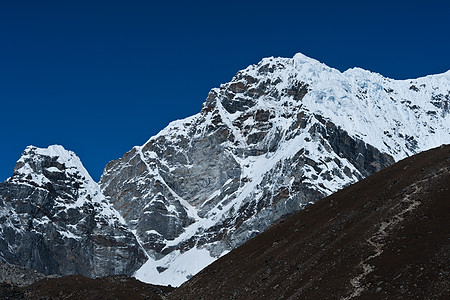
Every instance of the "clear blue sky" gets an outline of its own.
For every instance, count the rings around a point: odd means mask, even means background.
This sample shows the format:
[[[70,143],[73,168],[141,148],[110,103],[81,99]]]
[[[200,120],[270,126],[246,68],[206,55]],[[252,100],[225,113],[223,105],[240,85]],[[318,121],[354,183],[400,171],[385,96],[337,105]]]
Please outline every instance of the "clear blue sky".
[[[43,147],[56,143],[76,152],[94,179],[98,180],[106,162],[120,157],[134,146],[142,144],[173,120],[183,118],[199,112],[210,89],[230,80],[237,71],[268,56],[292,57],[298,51],[343,71],[356,65],[395,79],[413,78],[447,71],[450,67],[450,29],[448,1],[282,1],[19,1],[1,1],[0,8],[0,182],[12,175],[15,163],[27,145]]]

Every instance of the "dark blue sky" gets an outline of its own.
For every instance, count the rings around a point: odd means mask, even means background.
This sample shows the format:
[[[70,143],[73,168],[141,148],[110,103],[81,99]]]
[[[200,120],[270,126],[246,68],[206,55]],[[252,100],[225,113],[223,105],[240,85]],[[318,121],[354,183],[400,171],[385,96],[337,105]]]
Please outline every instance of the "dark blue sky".
[[[26,146],[31,144],[42,148],[56,143],[76,152],[94,179],[98,180],[106,162],[120,157],[134,146],[142,144],[173,120],[183,118],[198,112],[210,89],[230,80],[237,71],[268,56],[292,57],[298,51],[343,71],[356,65],[395,79],[411,78],[447,71],[450,67],[450,30],[448,1],[226,1],[3,1],[0,5],[0,122],[1,133],[0,156],[0,182],[12,175],[15,163]]]

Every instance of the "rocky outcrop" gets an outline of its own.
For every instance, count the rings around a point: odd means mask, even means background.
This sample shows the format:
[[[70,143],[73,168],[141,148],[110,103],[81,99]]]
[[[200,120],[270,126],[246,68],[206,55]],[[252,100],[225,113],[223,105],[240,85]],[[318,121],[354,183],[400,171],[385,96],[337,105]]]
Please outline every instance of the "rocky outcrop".
[[[33,283],[46,277],[45,275],[34,270],[21,267],[20,266],[12,265],[0,262],[0,283],[2,283],[19,286],[19,287],[29,285]]]
[[[57,274],[61,275],[80,274],[91,277],[119,274],[132,274],[146,259],[145,254],[135,237],[121,217],[106,200],[75,154],[59,146],[50,146],[47,150],[30,146],[26,149],[17,163],[13,176],[0,185],[0,260],[39,271],[44,274]]]

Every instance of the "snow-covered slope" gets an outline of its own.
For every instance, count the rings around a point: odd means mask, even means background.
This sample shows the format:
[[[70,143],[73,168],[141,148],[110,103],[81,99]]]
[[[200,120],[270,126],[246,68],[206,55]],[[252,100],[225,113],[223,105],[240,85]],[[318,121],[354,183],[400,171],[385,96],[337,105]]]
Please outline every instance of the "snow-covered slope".
[[[293,60],[293,69],[298,70],[297,78],[307,82],[311,90],[302,101],[304,108],[324,116],[340,126],[352,136],[360,137],[367,143],[371,144],[381,151],[390,154],[397,160],[401,159],[414,153],[440,145],[450,137],[449,127],[450,97],[450,71],[443,74],[424,77],[419,79],[398,81],[382,77],[381,75],[358,68],[349,69],[343,73],[319,63],[298,53]]]
[[[142,264],[146,257],[144,252],[121,216],[108,202],[102,194],[97,183],[93,181],[79,159],[73,152],[65,150],[62,146],[51,146],[45,149],[28,146],[16,165],[13,176],[0,185],[0,260],[34,269],[45,274],[80,274],[92,277],[119,274],[131,274]]]
[[[178,285],[202,268],[192,262],[197,255],[205,265],[264,230],[276,220],[297,210],[404,157],[450,141],[450,72],[412,80],[394,80],[357,68],[342,73],[302,54],[298,54],[291,58],[268,58],[237,73],[232,81],[212,90],[199,114],[172,123],[142,146],[135,147],[121,158],[107,164],[100,183],[103,192],[133,230],[151,258],[135,275],[140,279],[151,283]]]

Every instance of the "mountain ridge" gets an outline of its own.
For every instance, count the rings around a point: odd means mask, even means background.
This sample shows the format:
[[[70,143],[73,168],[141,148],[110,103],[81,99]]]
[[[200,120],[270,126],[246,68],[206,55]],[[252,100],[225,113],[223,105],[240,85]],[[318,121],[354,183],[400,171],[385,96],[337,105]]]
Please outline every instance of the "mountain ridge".
[[[136,146],[121,158],[108,164],[100,180],[102,191],[120,212],[131,216],[127,221],[136,231],[151,258],[137,278],[154,283],[176,285],[196,273],[181,266],[195,250],[202,258],[205,249],[214,257],[219,257],[251,237],[261,232],[275,220],[373,173],[400,159],[450,140],[449,120],[450,86],[448,72],[416,79],[396,81],[362,69],[351,69],[342,73],[302,54],[298,54],[292,58],[267,58],[238,72],[231,81],[211,90],[200,113],[171,123],[141,146]]]

